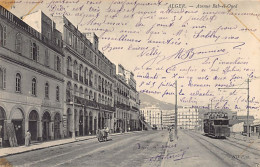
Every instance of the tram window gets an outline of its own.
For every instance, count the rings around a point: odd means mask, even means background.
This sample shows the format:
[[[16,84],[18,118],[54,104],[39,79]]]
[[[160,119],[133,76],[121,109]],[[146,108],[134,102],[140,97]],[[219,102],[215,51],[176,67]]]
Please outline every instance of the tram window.
[[[214,123],[214,125],[228,125],[228,120],[215,120]]]

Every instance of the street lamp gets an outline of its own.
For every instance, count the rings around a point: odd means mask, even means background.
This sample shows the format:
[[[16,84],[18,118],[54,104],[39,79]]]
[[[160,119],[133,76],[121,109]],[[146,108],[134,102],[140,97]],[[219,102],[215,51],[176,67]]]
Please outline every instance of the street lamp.
[[[141,120],[142,126],[142,132],[144,130],[143,126],[145,125],[143,125],[144,119],[144,110],[142,111],[141,109],[141,118],[142,122]]]

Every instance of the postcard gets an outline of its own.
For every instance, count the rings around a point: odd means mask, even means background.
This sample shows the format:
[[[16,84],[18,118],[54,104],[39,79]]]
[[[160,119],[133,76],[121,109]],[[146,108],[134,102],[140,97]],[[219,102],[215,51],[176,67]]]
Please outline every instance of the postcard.
[[[187,167],[204,166],[251,166],[256,167],[260,166],[260,103],[260,1],[254,0],[214,0],[200,1],[190,0],[186,1],[172,0],[1,0],[0,5],[0,153],[0,166],[114,166],[138,166],[147,167],[158,166],[162,167],[179,166]]]

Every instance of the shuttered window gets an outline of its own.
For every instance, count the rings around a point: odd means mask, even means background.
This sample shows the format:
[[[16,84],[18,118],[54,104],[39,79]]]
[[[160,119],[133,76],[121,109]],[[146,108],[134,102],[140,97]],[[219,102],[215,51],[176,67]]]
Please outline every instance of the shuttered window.
[[[0,89],[5,89],[6,85],[6,70],[4,68],[0,68]]]

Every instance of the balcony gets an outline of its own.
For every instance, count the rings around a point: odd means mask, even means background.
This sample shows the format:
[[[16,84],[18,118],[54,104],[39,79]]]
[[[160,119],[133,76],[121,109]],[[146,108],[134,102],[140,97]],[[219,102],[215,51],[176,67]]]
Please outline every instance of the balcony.
[[[72,78],[72,71],[71,70],[67,69],[67,75]]]
[[[99,103],[100,109],[102,109],[111,111],[115,111],[115,108],[108,105],[106,105]]]
[[[78,80],[78,74],[76,73],[74,73],[74,79],[77,80]]]
[[[103,105],[105,104],[98,103],[95,101],[88,100],[84,98],[76,96],[74,96],[74,103],[76,104],[83,105],[87,107],[88,106],[98,109],[108,110],[111,111],[115,111],[115,107],[112,107],[108,105]],[[67,102],[71,102],[72,100],[73,99],[68,99]]]
[[[132,105],[132,109],[136,111],[139,111],[139,109],[133,106]]]
[[[130,106],[126,105],[127,104],[119,103],[119,101],[116,105],[116,107],[120,108],[121,109],[129,111],[130,110]]]

